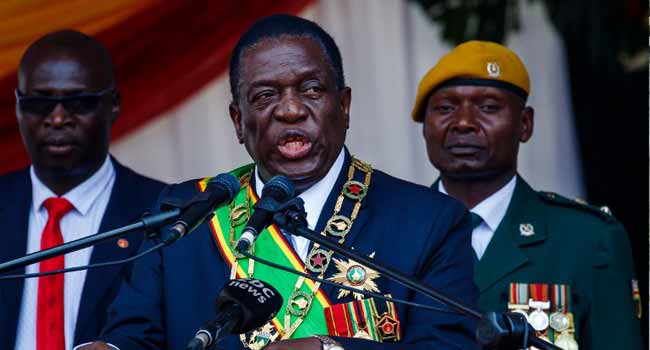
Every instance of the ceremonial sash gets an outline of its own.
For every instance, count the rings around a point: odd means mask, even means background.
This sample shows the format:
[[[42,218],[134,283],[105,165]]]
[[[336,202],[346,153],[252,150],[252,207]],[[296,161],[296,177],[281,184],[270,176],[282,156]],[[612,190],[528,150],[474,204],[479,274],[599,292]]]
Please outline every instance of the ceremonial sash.
[[[237,278],[253,277],[264,281],[274,286],[284,298],[284,304],[272,322],[281,335],[284,334],[283,322],[289,300],[299,276],[294,274],[258,263],[254,264],[254,276],[247,276],[249,258],[239,259],[236,274]],[[304,265],[278,228],[273,224],[261,232],[254,244],[254,255],[297,271],[305,272]],[[318,289],[309,311],[301,324],[290,338],[298,338],[307,337],[314,334],[327,334],[328,330],[324,315],[324,309],[330,306],[330,302],[321,289]],[[210,227],[221,254],[228,266],[232,268],[236,258],[233,245],[230,241],[230,206],[224,205],[216,210],[214,215],[210,222]],[[251,211],[258,198],[248,180],[243,182],[240,191],[233,200],[235,206],[245,203],[248,197],[251,201]],[[251,173],[254,165],[250,164],[234,170],[231,173],[239,178]],[[310,295],[314,285],[314,281],[306,279],[299,291]],[[235,228],[234,241],[238,240],[246,223],[244,223]],[[198,187],[200,191],[204,191],[210,178],[199,180]]]

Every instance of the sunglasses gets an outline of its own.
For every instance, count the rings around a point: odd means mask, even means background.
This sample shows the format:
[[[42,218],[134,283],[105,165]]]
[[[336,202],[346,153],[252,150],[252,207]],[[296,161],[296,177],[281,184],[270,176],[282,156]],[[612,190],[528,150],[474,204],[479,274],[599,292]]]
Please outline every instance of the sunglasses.
[[[87,115],[96,111],[101,103],[103,96],[114,92],[114,88],[109,88],[104,90],[96,92],[80,93],[72,95],[62,96],[33,96],[25,95],[16,88],[15,94],[19,109],[24,113],[40,116],[46,116],[50,114],[59,103],[71,114],[80,115]]]

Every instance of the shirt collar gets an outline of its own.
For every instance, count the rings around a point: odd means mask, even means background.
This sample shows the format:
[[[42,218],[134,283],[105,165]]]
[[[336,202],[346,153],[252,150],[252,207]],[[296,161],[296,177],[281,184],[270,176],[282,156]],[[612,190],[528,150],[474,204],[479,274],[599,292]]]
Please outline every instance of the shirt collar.
[[[303,192],[298,197],[303,198],[309,228],[314,230],[323,207],[336,182],[344,164],[345,156],[345,152],[343,148],[337,158],[327,173],[323,178]],[[261,179],[258,172],[257,166],[255,169],[255,191],[260,198],[264,184]]]
[[[492,231],[496,231],[506,212],[512,198],[516,184],[516,180],[517,176],[513,176],[511,180],[504,186],[496,192],[479,203],[469,211],[479,215]],[[440,193],[448,194],[441,180],[438,183],[438,189]]]
[[[115,174],[115,169],[108,155],[100,168],[90,177],[80,184],[61,196],[69,201],[81,215],[85,215],[90,209],[92,205],[102,192],[106,190]],[[36,175],[33,165],[30,168],[30,174],[32,185],[33,200],[32,202],[33,210],[38,211],[46,199],[57,196],[54,192],[45,185]]]

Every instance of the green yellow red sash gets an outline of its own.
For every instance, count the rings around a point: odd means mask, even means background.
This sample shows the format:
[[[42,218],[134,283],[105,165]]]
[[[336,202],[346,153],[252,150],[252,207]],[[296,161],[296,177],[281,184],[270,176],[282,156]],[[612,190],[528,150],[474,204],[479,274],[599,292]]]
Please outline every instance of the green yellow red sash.
[[[306,271],[304,265],[278,228],[274,224],[261,232],[254,245],[254,255],[300,272]],[[245,258],[237,260],[236,278],[254,277],[271,284],[280,292],[284,299],[284,304],[272,322],[281,335],[284,334],[282,321],[284,317],[288,300],[294,289],[298,276],[285,271],[280,270],[258,263],[254,264],[254,276],[248,276],[249,259]],[[221,254],[228,265],[232,268],[236,258],[233,244],[230,240],[230,207],[226,205],[218,208],[210,222],[210,227]],[[327,334],[328,330],[324,315],[324,309],[330,306],[330,302],[320,288],[316,294],[310,310],[301,325],[290,338],[298,338],[305,337],[315,334]],[[251,202],[251,208],[255,204],[258,198],[249,181],[243,181],[240,191],[233,200],[235,206],[242,204],[249,198]],[[231,173],[241,179],[252,172],[253,163],[234,170]],[[310,295],[315,283],[306,279],[300,290]],[[235,243],[240,236],[245,223],[235,227],[234,236]],[[200,191],[204,191],[210,178],[206,178],[199,181],[197,185]]]

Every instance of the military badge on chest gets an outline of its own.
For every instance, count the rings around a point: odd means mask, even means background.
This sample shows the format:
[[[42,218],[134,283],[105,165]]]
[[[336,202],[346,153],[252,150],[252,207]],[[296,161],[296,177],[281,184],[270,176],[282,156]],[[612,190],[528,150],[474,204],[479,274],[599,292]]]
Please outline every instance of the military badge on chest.
[[[265,256],[286,266],[321,279],[327,279],[347,288],[354,288],[354,291],[339,289],[337,299],[348,298],[332,305],[333,297],[325,295],[320,282],[307,279],[303,276],[285,275],[281,292],[285,300],[285,305],[274,319],[259,329],[239,336],[245,349],[258,350],[277,340],[304,337],[313,334],[328,334],[334,336],[356,337],[378,341],[399,341],[401,337],[400,321],[393,303],[366,298],[362,292],[382,293],[376,282],[380,276],[377,272],[351,260],[335,258],[333,252],[317,244],[313,244],[302,265],[276,227],[269,227],[265,236],[272,239],[259,239],[250,253],[261,257]],[[372,167],[352,157],[347,173],[347,178],[337,198],[332,212],[320,234],[342,245],[353,231],[355,222],[371,186]],[[215,230],[215,237],[226,258],[231,260],[231,276],[245,275],[272,278],[278,278],[274,273],[268,276],[268,271],[255,268],[253,261],[235,253],[227,254],[236,241],[242,225],[248,221],[256,196],[246,181],[247,189],[245,194],[238,195],[238,201],[231,204],[227,213],[224,209],[220,218],[230,226]],[[351,295],[355,301],[349,302]],[[330,265],[336,269],[328,269]]]
[[[569,285],[558,284],[524,283],[510,283],[508,310],[523,314],[534,329],[537,336],[554,344],[566,350],[578,350],[578,344],[575,338],[575,329],[570,299],[571,295]]]
[[[376,293],[380,292],[374,280],[379,277],[379,273],[352,260],[340,260],[335,258],[334,261],[338,272],[328,279],[333,282],[348,287],[353,287],[361,291],[366,291]],[[348,290],[340,289],[337,298],[340,299],[348,296],[351,292]],[[364,298],[363,294],[355,292],[352,292],[355,299],[360,300]],[[374,253],[369,256],[374,256]]]
[[[359,338],[373,340],[379,342],[398,342],[401,338],[401,332],[400,321],[397,315],[397,311],[393,303],[372,298],[364,298],[366,299],[355,300],[347,303],[335,304],[325,309],[325,316],[329,335],[334,336]]]
[[[362,292],[382,293],[374,280],[380,277],[379,273],[353,260],[337,259],[333,258],[337,271],[328,280],[343,286],[357,289],[360,292],[354,292],[344,289],[339,289],[337,299],[345,298],[352,294],[354,301],[332,305],[325,309],[325,316],[328,327],[329,335],[336,336],[362,338],[380,342],[399,341],[401,337],[400,321],[397,315],[397,311],[393,303],[366,297]],[[374,257],[374,252],[368,256]]]

